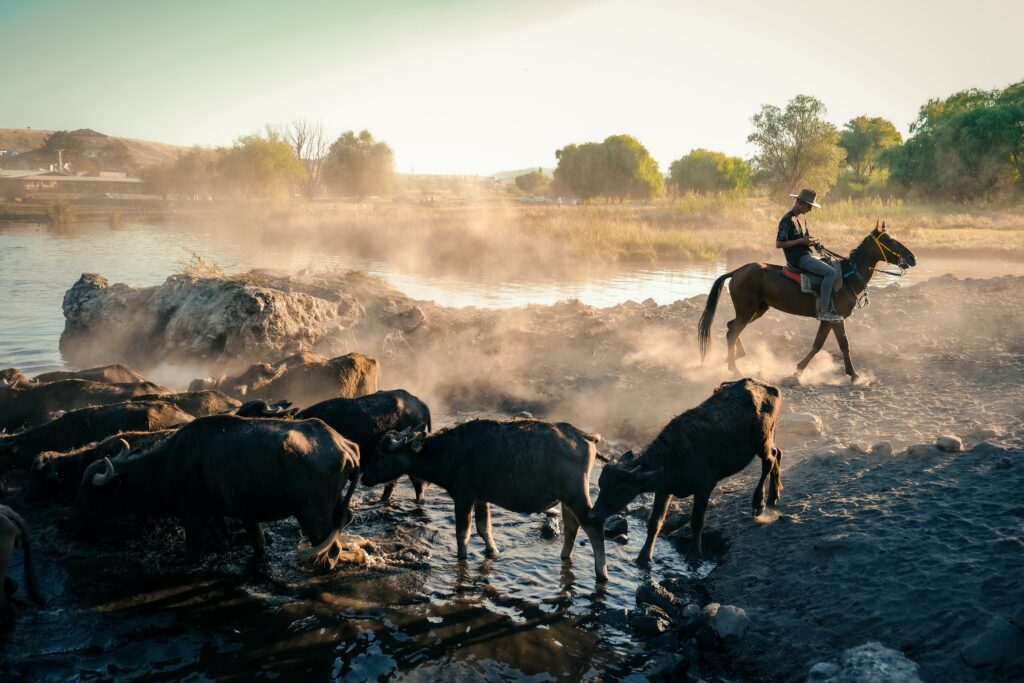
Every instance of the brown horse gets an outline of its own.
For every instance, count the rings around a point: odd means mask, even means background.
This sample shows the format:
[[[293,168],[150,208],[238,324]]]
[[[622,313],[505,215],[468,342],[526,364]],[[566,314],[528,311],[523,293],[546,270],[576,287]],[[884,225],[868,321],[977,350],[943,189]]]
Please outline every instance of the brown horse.
[[[730,371],[737,372],[736,359],[746,354],[739,336],[744,328],[771,308],[799,316],[815,318],[815,297],[802,293],[798,284],[781,274],[782,266],[760,263],[749,263],[718,278],[714,283],[698,326],[698,343],[702,361],[707,353],[711,326],[723,284],[731,277],[730,293],[737,316],[727,324],[728,363]],[[844,319],[851,315],[872,276],[879,261],[904,269],[916,265],[916,258],[909,249],[886,232],[885,223],[875,227],[841,264],[843,275],[843,288],[833,296],[836,311]],[[821,322],[811,350],[797,365],[797,376],[822,347],[830,332],[834,333],[843,355],[846,372],[854,382],[858,377],[852,361],[844,322],[833,323]]]

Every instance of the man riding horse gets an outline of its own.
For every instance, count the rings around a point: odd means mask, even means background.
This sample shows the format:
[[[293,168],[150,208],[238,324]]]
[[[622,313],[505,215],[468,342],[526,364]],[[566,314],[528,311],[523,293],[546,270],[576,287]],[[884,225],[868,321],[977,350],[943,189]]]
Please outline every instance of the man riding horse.
[[[842,352],[846,372],[852,381],[858,378],[852,359],[844,321],[858,305],[866,303],[866,289],[879,261],[883,261],[899,269],[898,275],[916,264],[915,254],[886,231],[885,223],[878,224],[845,259],[839,259],[835,268],[810,256],[810,247],[818,242],[806,232],[806,224],[799,218],[817,205],[814,191],[802,189],[793,208],[781,221],[776,246],[783,249],[790,264],[825,276],[820,289],[821,306],[816,306],[814,292],[806,293],[801,284],[801,275],[777,265],[761,263],[749,263],[719,277],[712,286],[698,326],[698,347],[703,361],[709,346],[711,326],[725,281],[731,279],[729,290],[736,316],[727,324],[728,364],[730,370],[738,373],[736,359],[746,354],[739,336],[746,326],[773,308],[789,314],[820,319],[819,328],[810,352],[796,365],[798,375],[821,348],[830,333],[834,334]],[[844,280],[842,289],[833,295],[832,283]]]
[[[803,189],[797,194],[789,194],[796,200],[791,210],[781,218],[775,247],[783,249],[787,262],[791,268],[805,271],[823,278],[816,316],[818,320],[831,323],[841,322],[842,318],[836,313],[832,305],[833,288],[842,287],[842,276],[839,265],[820,260],[811,253],[811,246],[819,246],[820,242],[809,234],[805,221],[802,217],[814,208],[822,208],[815,202],[816,196],[815,190]]]

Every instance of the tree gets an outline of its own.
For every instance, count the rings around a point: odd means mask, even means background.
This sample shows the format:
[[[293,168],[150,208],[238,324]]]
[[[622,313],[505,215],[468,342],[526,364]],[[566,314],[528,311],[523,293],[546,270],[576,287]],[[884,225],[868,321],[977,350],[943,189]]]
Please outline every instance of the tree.
[[[646,149],[636,138],[626,135],[613,135],[598,143],[571,144],[557,151],[558,164],[554,173],[556,185],[563,191],[584,199],[596,197],[646,199],[656,196],[661,191],[662,179],[657,164]]]
[[[928,196],[959,200],[993,197],[1024,189],[1024,81],[1001,90],[985,91],[974,89],[958,92],[944,99],[933,99],[922,106],[917,119],[911,127],[912,135],[905,144],[887,151],[882,157],[889,168],[892,182],[906,191]]]
[[[716,152],[703,149],[694,149],[687,155],[673,162],[670,167],[670,183],[681,192],[689,191],[703,193],[730,191],[745,191],[749,185],[751,174],[750,166],[740,157],[730,157],[721,152]]]
[[[164,196],[175,195],[180,198],[195,199],[215,195],[219,181],[219,170],[221,151],[198,147],[194,147],[172,161],[147,167],[142,172],[142,176],[153,192]]]
[[[390,147],[382,141],[376,141],[368,130],[363,130],[358,135],[353,131],[348,131],[339,136],[331,146],[326,159],[327,179],[338,192],[362,198],[371,195],[383,194],[389,191],[394,181],[394,154]]]
[[[80,139],[69,132],[70,131],[63,130],[51,133],[44,142],[42,149],[52,155],[52,162],[56,163],[61,160],[66,164],[74,164],[79,161],[82,151],[82,144]]]
[[[884,118],[860,116],[848,121],[840,135],[839,144],[846,152],[846,161],[855,180],[859,182],[866,182],[876,170],[880,153],[884,150],[902,144],[902,136],[892,123]]]
[[[540,193],[546,191],[550,184],[549,180],[544,174],[542,170],[538,168],[537,170],[521,175],[515,177],[514,181],[516,186],[525,193],[532,194]]]
[[[284,136],[292,147],[297,158],[301,160],[305,168],[305,177],[300,184],[301,191],[306,198],[312,200],[318,192],[321,185],[323,164],[329,148],[328,140],[325,134],[322,122],[303,119],[297,119],[287,126]]]
[[[835,183],[846,152],[838,145],[839,133],[834,125],[824,120],[826,109],[822,102],[808,95],[798,95],[786,105],[785,110],[766,104],[752,119],[754,130],[747,139],[758,148],[751,162],[755,178],[774,192],[794,191],[804,187],[812,187],[823,196]]]
[[[239,138],[234,145],[225,152],[218,162],[218,169],[223,180],[229,190],[250,198],[261,198],[286,195],[292,185],[301,180],[304,174],[304,168],[292,148],[278,132],[268,128],[264,135],[255,134]]]

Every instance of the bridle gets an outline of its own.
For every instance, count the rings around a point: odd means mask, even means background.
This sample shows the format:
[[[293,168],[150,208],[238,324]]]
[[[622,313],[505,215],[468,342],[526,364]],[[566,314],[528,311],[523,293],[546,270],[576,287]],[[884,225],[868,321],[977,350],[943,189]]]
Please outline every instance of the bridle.
[[[890,247],[886,245],[872,232],[871,238],[878,248],[881,256],[887,265],[895,265],[900,271],[896,272],[876,269],[873,265],[872,270],[897,277],[901,277],[907,273],[908,265],[904,256]],[[898,258],[898,261],[894,262],[889,260],[888,253]]]

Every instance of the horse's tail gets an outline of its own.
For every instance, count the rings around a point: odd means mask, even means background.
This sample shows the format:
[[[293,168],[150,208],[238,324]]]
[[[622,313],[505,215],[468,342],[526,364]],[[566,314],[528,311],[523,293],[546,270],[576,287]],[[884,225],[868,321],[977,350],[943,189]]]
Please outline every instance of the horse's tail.
[[[726,280],[734,275],[736,271],[732,271],[720,276],[714,283],[709,294],[706,305],[698,325],[698,345],[702,362],[706,355],[709,345],[711,327],[722,288]]]

